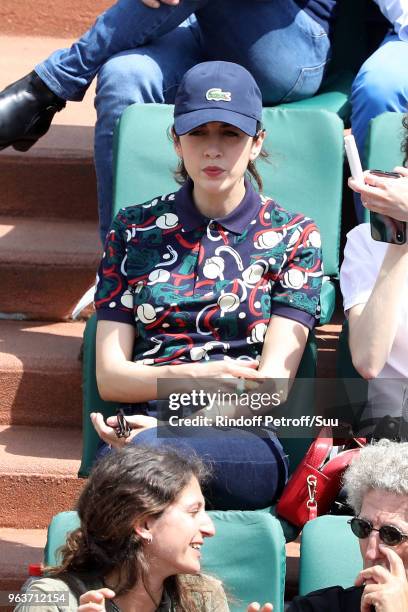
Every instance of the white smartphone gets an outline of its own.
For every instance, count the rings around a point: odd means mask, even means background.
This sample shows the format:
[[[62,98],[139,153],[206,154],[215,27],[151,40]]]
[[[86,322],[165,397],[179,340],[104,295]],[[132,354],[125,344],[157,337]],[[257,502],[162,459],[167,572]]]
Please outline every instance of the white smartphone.
[[[358,151],[355,140],[353,135],[348,135],[344,137],[344,141],[345,149],[352,177],[357,181],[364,182],[364,178],[363,171]]]

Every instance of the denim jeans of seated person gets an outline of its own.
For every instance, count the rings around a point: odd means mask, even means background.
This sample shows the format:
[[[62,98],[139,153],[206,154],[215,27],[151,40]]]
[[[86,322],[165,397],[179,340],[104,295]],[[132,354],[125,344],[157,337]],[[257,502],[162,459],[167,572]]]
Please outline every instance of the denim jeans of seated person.
[[[167,426],[145,430],[133,438],[132,443],[159,447],[171,446],[189,453],[195,453],[211,468],[212,476],[205,490],[209,509],[226,510],[253,510],[267,507],[277,501],[288,477],[288,460],[278,439],[272,431],[257,428],[199,427]],[[155,402],[134,405],[124,411],[128,414],[143,414],[156,415]],[[107,453],[111,449],[103,442],[98,451],[98,457]]]

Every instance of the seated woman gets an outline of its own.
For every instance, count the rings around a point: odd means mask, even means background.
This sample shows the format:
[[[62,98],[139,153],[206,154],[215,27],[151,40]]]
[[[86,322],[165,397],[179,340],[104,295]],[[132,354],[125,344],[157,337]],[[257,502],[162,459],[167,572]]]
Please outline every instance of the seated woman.
[[[180,159],[179,173],[184,185],[177,193],[157,197],[146,203],[122,209],[114,220],[99,269],[95,301],[98,321],[96,373],[100,395],[106,400],[136,404],[130,411],[139,415],[134,423],[139,426],[131,442],[159,445],[171,442],[194,450],[215,467],[209,499],[218,508],[254,509],[272,504],[282,489],[287,477],[287,459],[274,432],[265,429],[255,432],[244,429],[174,427],[171,439],[158,436],[157,421],[150,411],[156,404],[158,379],[191,381],[194,386],[198,378],[224,383],[226,379],[261,382],[266,378],[289,380],[295,377],[309,333],[318,315],[322,271],[319,233],[313,221],[298,213],[287,212],[272,200],[259,195],[245,176],[249,173],[263,187],[253,162],[261,153],[265,134],[261,127],[262,103],[260,91],[252,76],[241,66],[227,62],[204,62],[188,71],[181,82],[175,101],[173,135],[175,150]],[[114,430],[106,427],[101,415],[93,415],[94,426],[107,442],[115,438]],[[227,415],[242,414],[232,406]],[[254,412],[248,407],[247,414],[252,417]]]
[[[405,381],[408,377],[408,276],[408,244],[389,244],[371,239],[370,223],[364,223],[351,230],[348,234],[340,276],[340,281],[344,302],[344,308],[349,324],[349,345],[354,366],[363,378],[370,379],[368,405],[361,419],[374,425],[381,418],[400,415],[404,396]],[[401,178],[384,178],[365,172],[365,185],[349,178],[349,186],[361,195],[364,206],[371,211],[387,215],[397,220],[408,221],[408,168],[398,167],[394,170],[400,174]],[[408,158],[408,135],[405,143],[406,163]]]
[[[69,535],[63,548],[61,566],[46,570],[46,576],[28,584],[28,594],[51,598],[68,591],[69,603],[34,605],[19,604],[15,609],[21,612],[90,611],[101,610],[129,612],[228,612],[229,608],[221,583],[214,579],[200,574],[200,550],[206,537],[214,536],[214,525],[206,512],[200,485],[207,476],[206,468],[196,456],[187,457],[171,449],[156,449],[131,445],[101,459],[94,468],[80,496],[77,507],[81,526]],[[248,605],[248,612],[255,612],[260,609],[258,603]],[[272,604],[265,604],[261,612],[272,612]]]
[[[365,447],[347,471],[344,478],[349,503],[354,510],[356,516],[349,521],[352,531],[360,540],[360,548],[364,569],[356,576],[355,586],[347,589],[337,586],[323,589],[295,599],[286,612],[389,612],[408,612],[408,444],[381,440],[379,443]],[[332,582],[336,582],[335,575]]]

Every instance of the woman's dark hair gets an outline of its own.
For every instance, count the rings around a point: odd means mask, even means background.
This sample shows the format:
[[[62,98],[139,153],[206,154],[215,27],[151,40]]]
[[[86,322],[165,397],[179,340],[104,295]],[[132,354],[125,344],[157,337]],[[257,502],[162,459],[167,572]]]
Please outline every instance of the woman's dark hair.
[[[80,527],[71,533],[61,551],[63,562],[58,568],[47,568],[47,576],[58,577],[70,572],[86,575],[91,574],[102,578],[114,570],[118,571],[118,583],[112,586],[117,595],[126,592],[141,579],[146,587],[148,566],[144,553],[144,542],[134,529],[135,522],[144,520],[149,517],[159,517],[189,483],[193,475],[201,484],[208,478],[208,472],[199,458],[194,455],[188,456],[170,448],[163,449],[129,444],[125,448],[110,453],[97,462],[78,500],[77,509],[81,523]],[[166,589],[177,604],[177,610],[189,612],[197,609],[181,577],[171,576],[165,583]]]
[[[249,179],[255,181],[259,191],[262,192],[263,188],[263,182],[254,162],[249,160],[247,171]],[[181,185],[185,183],[188,180],[189,176],[185,167],[184,161],[180,159],[177,167],[174,173],[174,177],[177,183]],[[174,130],[173,126],[169,131],[170,140],[177,141],[178,137]],[[260,122],[257,122],[257,132],[253,139],[256,140],[263,128]],[[269,155],[263,148],[258,157],[267,160]]]
[[[403,126],[406,130],[403,142],[401,148],[404,155],[403,165],[408,167],[408,114],[405,114],[403,118]]]

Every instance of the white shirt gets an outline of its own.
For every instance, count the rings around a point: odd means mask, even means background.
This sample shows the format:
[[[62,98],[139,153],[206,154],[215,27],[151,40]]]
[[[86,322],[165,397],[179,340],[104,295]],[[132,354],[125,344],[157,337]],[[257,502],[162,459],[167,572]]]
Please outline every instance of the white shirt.
[[[364,223],[355,227],[348,233],[343,262],[340,273],[340,284],[343,297],[345,313],[355,305],[367,303],[375,283],[388,247],[386,243],[376,241],[371,238],[370,223]],[[401,303],[398,326],[395,339],[387,361],[376,379],[369,381],[368,399],[375,407],[375,416],[380,417],[386,414],[400,415],[402,400],[408,377],[408,272],[405,284],[401,289],[406,296]],[[365,416],[368,416],[367,410]]]
[[[408,0],[374,0],[379,7],[384,16],[388,19],[393,26],[400,39],[406,41],[408,40]]]

